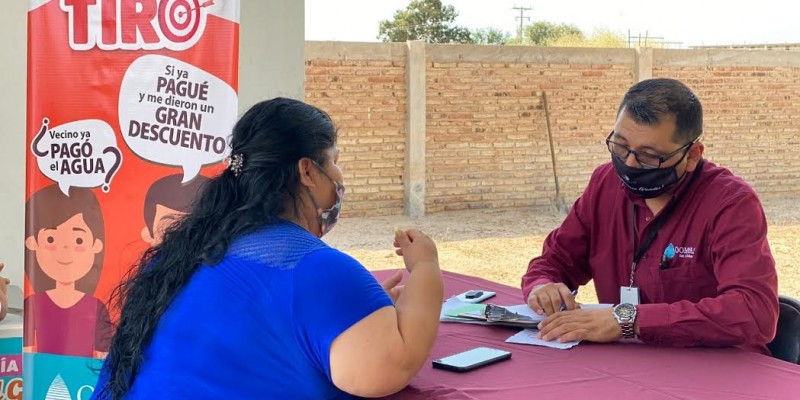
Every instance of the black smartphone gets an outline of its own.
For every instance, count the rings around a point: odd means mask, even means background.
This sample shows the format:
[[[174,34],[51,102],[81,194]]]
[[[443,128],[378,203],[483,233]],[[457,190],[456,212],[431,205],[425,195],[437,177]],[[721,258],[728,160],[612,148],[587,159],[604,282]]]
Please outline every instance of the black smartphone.
[[[479,347],[467,351],[438,359],[432,360],[432,366],[435,368],[459,372],[465,372],[500,361],[511,359],[511,352],[502,350],[485,347]]]

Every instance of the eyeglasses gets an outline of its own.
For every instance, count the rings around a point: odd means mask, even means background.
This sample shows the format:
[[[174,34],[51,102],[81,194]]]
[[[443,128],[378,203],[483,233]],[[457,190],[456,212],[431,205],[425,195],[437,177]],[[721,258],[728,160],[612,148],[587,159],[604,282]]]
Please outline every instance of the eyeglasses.
[[[643,169],[653,169],[660,168],[662,164],[670,159],[674,156],[682,151],[686,151],[679,162],[683,159],[697,139],[682,146],[678,149],[668,154],[662,156],[654,155],[649,153],[636,151],[624,145],[612,141],[611,138],[615,133],[613,130],[606,139],[608,150],[611,154],[624,162],[630,154],[633,154],[636,160]]]

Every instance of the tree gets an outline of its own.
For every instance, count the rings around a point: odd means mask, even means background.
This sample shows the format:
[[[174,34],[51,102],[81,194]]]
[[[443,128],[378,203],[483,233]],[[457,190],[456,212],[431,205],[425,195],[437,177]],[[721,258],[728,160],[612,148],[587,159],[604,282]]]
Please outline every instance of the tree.
[[[627,47],[626,39],[623,34],[616,33],[610,30],[606,29],[597,29],[593,34],[590,40],[593,45],[595,45],[591,47],[614,47],[618,48]]]
[[[508,43],[511,37],[510,33],[494,28],[475,29],[471,33],[471,38],[473,43],[478,44],[501,45]]]
[[[611,31],[607,29],[598,29],[588,38],[580,37],[576,35],[569,35],[563,36],[549,43],[548,46],[559,47],[584,47],[607,48],[618,48],[627,47],[626,41],[623,35]]]
[[[466,28],[455,25],[454,21],[458,14],[452,5],[444,6],[440,0],[411,0],[406,9],[396,10],[393,20],[384,20],[380,22],[378,38],[385,42],[403,42],[409,40],[424,40],[429,43],[472,43],[470,31]]]
[[[577,26],[569,24],[556,24],[545,21],[538,21],[525,27],[523,35],[523,44],[529,44],[541,46],[547,46],[563,37],[569,36],[570,37],[584,39],[584,34]]]

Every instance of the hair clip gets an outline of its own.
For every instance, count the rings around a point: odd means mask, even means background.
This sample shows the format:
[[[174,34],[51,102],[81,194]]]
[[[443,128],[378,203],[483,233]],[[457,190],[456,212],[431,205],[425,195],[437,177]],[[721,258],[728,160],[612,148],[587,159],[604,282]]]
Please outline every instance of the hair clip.
[[[239,177],[243,167],[244,158],[242,153],[231,155],[228,168],[231,170],[235,177]]]

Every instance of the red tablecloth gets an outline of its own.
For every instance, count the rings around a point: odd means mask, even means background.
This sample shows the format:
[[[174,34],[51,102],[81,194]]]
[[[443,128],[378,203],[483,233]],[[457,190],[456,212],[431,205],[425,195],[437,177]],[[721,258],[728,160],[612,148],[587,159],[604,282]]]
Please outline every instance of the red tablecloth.
[[[663,399],[733,400],[746,399],[800,399],[800,366],[757,354],[734,349],[691,348],[687,349],[662,347],[633,343],[595,344],[585,342],[569,350],[559,350],[542,347],[504,343],[519,329],[448,323],[442,323],[430,359],[408,387],[389,399],[479,399],[483,400],[544,399],[575,400],[606,399],[624,400]],[[479,346],[488,346],[512,351],[512,359],[465,373],[456,373],[432,368],[429,361]],[[460,274],[444,272],[446,298],[473,288],[496,291],[498,295],[487,302],[502,305],[522,304],[519,289]],[[389,276],[393,271],[377,271],[373,274],[380,280]]]

